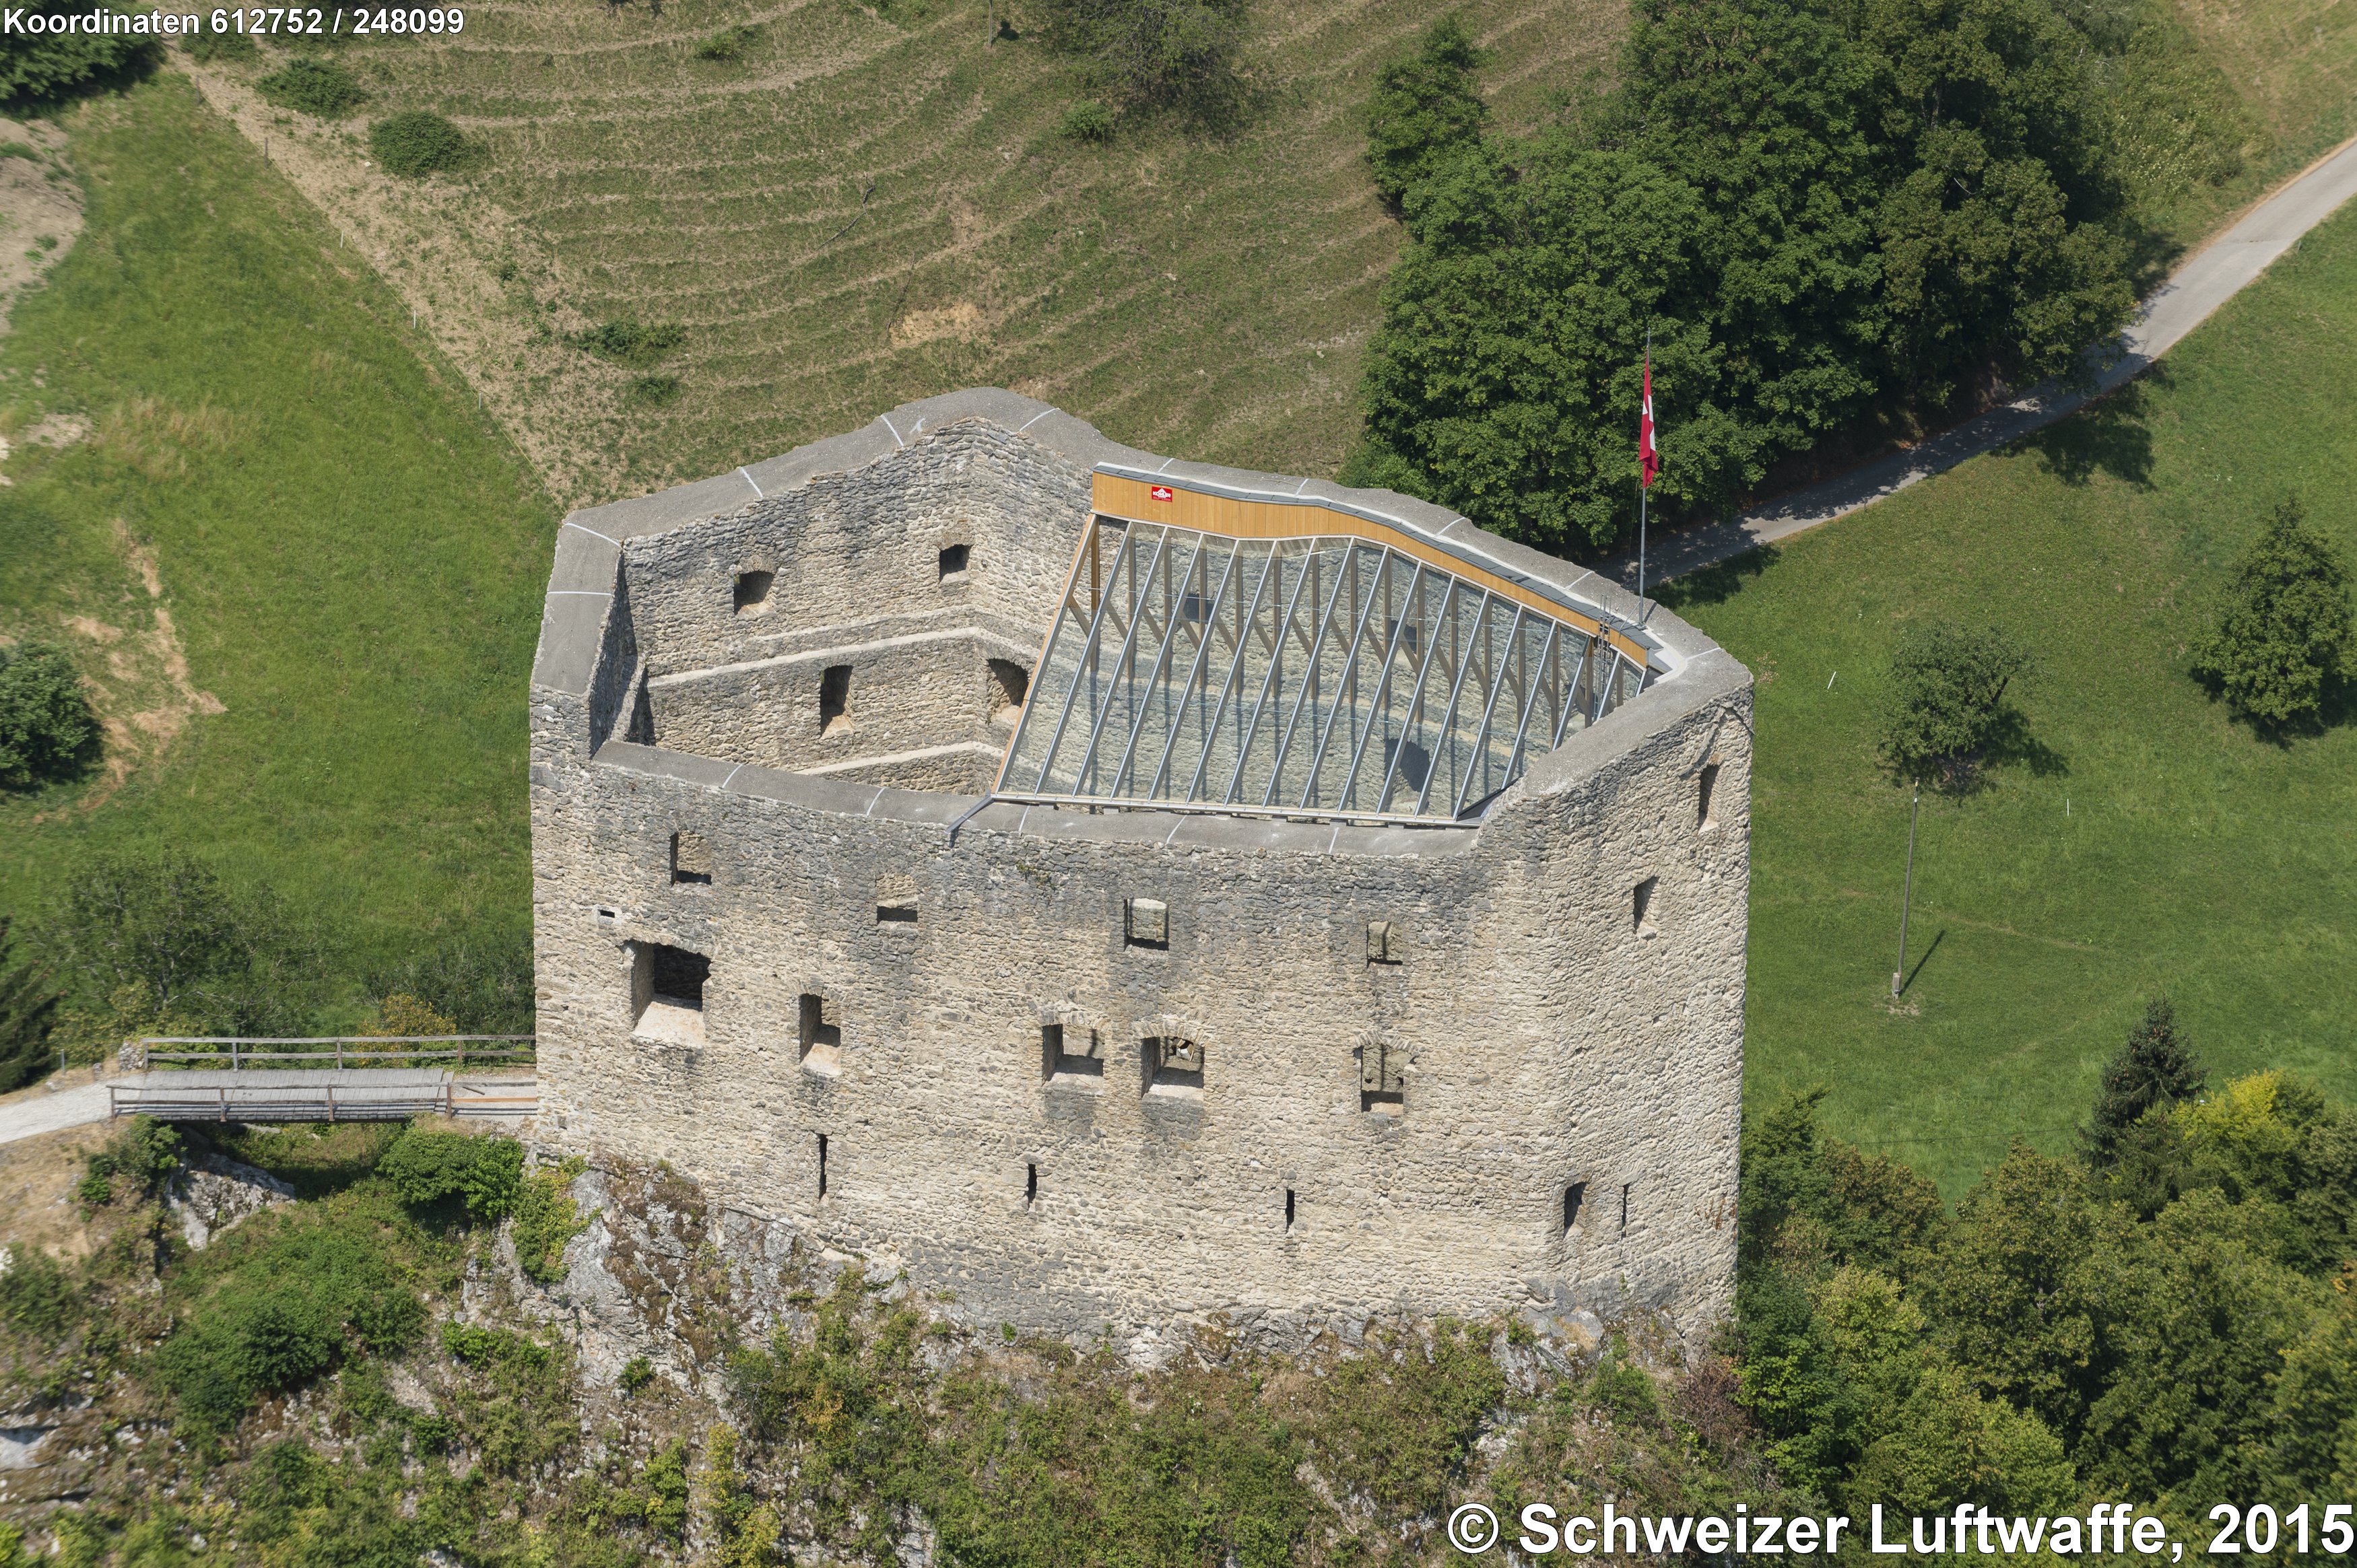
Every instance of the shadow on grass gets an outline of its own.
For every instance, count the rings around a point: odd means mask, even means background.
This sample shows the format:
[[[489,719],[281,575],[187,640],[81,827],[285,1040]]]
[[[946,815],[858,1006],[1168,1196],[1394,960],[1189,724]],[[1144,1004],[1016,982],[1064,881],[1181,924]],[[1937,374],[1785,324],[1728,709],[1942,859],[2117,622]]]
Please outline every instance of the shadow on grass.
[[[1773,544],[1764,544],[1731,558],[1694,571],[1650,588],[1648,596],[1674,613],[1695,605],[1711,606],[1725,603],[1780,560],[1781,552]]]
[[[2109,395],[2088,404],[2077,413],[2029,438],[2024,445],[2040,459],[2046,470],[2067,485],[2082,488],[2101,473],[2144,489],[2152,486],[2153,439],[2148,422],[2148,385],[2169,386],[2167,365],[2159,362]]]
[[[371,1176],[385,1151],[405,1128],[405,1122],[318,1124],[272,1128],[232,1123],[223,1129],[202,1128],[209,1141],[228,1157],[255,1166],[289,1184],[299,1198],[310,1199],[339,1192]]]
[[[2233,725],[2247,730],[2255,740],[2287,752],[2298,741],[2320,739],[2330,731],[2357,723],[2357,681],[2328,679],[2320,694],[2317,712],[2285,722],[2271,721],[2240,710],[2231,711],[2230,717]],[[2213,676],[2195,674],[2190,677],[2205,691],[2213,703],[2226,702],[2224,683]]]
[[[1937,933],[1902,981],[1899,993],[1901,998],[1910,992],[1923,970],[1944,940],[1946,932],[1943,927]]]

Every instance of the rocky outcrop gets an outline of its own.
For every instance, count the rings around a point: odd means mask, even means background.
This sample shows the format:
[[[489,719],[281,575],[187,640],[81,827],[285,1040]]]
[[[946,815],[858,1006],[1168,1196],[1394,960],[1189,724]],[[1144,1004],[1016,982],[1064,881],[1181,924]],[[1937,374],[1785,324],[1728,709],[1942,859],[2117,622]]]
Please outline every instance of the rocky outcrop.
[[[180,1170],[167,1190],[166,1203],[191,1249],[203,1250],[213,1238],[258,1212],[296,1200],[292,1187],[257,1168],[210,1153]]]

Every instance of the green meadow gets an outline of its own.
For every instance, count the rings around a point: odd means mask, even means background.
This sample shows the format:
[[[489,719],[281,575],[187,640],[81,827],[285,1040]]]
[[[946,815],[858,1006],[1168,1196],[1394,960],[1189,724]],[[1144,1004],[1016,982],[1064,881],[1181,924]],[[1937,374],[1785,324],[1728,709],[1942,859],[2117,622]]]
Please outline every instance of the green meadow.
[[[210,861],[231,884],[274,888],[289,916],[361,960],[401,955],[444,929],[528,919],[524,695],[554,517],[533,478],[368,271],[337,249],[334,233],[180,78],[169,76],[69,112],[72,159],[89,191],[88,229],[45,287],[20,301],[0,350],[0,416],[20,448],[0,495],[0,632],[72,645],[120,732],[110,757],[135,759],[117,789],[103,777],[0,800],[0,910],[37,910],[79,857],[102,850],[173,845]],[[156,615],[161,608],[186,655],[187,675],[176,683]]]
[[[1825,1084],[1829,1129],[1914,1163],[1954,1195],[2018,1136],[2050,1151],[2067,1147],[2092,1101],[2101,1066],[2155,994],[2169,994],[2217,1079],[2274,1066],[2311,1073],[2341,1097],[2357,1091],[2357,727],[2345,715],[2320,733],[2276,745],[2236,723],[2188,675],[2188,641],[2233,563],[2276,499],[2298,493],[2314,523],[2357,563],[2357,213],[2344,211],[2131,388],[2042,434],[1782,546],[1672,585],[1664,599],[1752,666],[1758,682],[1748,1087],[1753,1103],[1783,1088]],[[2036,671],[2017,691],[2027,734],[1966,798],[1923,800],[1905,997],[1892,1004],[1909,804],[1872,757],[1882,675],[1898,628],[1930,616],[2006,626],[2037,650]]]

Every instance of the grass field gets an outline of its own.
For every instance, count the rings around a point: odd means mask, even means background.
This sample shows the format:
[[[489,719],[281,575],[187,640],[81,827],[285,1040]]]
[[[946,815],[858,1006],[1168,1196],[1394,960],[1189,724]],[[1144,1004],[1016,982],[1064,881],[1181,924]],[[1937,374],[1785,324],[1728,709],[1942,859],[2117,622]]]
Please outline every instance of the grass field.
[[[2156,993],[2170,994],[2216,1077],[2278,1065],[2313,1073],[2344,1098],[2357,1091],[2357,723],[2278,746],[2233,724],[2187,675],[2187,644],[2208,600],[2272,503],[2291,491],[2357,564],[2357,211],[2343,211],[2132,388],[2010,451],[1975,461],[1761,557],[1677,584],[1665,598],[1753,666],[1759,677],[1749,1045],[1750,1092],[1824,1082],[1833,1130],[1916,1163],[1953,1194],[2018,1134],[2059,1150],[2091,1103],[2100,1067]],[[1986,790],[1964,801],[1924,800],[1906,1003],[1889,1004],[1908,815],[1903,793],[1878,777],[1871,754],[1881,673],[1897,628],[1932,615],[2005,624],[2038,649],[2038,671],[2019,694],[2033,746],[1991,772]]]
[[[401,951],[440,927],[528,919],[524,691],[554,517],[510,446],[414,337],[390,292],[338,250],[321,220],[182,80],[168,78],[71,113],[70,156],[88,181],[89,228],[45,289],[21,301],[0,350],[0,417],[22,448],[0,493],[0,633],[69,642],[97,682],[128,777],[0,800],[0,911],[37,907],[76,858],[98,847],[171,843],[214,862],[231,882],[267,881],[298,921],[316,921],[366,957]]]

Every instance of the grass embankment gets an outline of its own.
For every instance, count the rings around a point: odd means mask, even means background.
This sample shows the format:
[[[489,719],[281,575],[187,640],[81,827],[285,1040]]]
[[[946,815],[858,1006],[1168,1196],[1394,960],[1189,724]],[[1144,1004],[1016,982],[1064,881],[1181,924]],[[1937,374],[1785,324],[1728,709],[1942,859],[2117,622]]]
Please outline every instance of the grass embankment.
[[[474,186],[520,221],[502,306],[560,334],[619,317],[684,327],[683,342],[648,364],[602,367],[610,413],[558,374],[534,382],[516,417],[528,424],[597,420],[618,458],[611,485],[625,494],[705,475],[859,424],[900,402],[979,382],[1009,385],[1069,408],[1149,447],[1286,471],[1333,472],[1357,438],[1359,357],[1401,238],[1368,180],[1361,113],[1380,66],[1405,54],[1448,5],[1433,0],[1372,9],[1334,0],[1259,6],[1244,63],[1259,106],[1232,134],[1126,122],[1103,146],[1057,133],[1081,92],[1071,64],[1046,51],[1025,6],[996,7],[1020,35],[986,44],[983,4],[813,5],[780,10],[733,0],[679,0],[654,10],[529,0],[469,15],[463,35],[344,49],[374,95],[368,114],[417,107],[447,113],[488,148]],[[1500,58],[1488,78],[1503,124],[1531,125],[1555,94],[1607,63],[1625,23],[1621,0],[1479,0],[1461,8]],[[329,183],[322,200],[358,231],[380,232],[375,188]],[[734,59],[697,57],[716,28],[752,27]],[[643,376],[677,379],[675,402],[632,398],[627,389]],[[296,116],[276,135],[312,135]],[[470,308],[450,293],[439,317]]]
[[[1976,460],[1781,549],[1678,584],[1665,597],[1759,674],[1749,1044],[1749,1090],[1824,1082],[1831,1130],[1910,1161],[1954,1196],[2017,1135],[2060,1152],[2092,1102],[2099,1069],[2155,993],[2170,994],[2217,1079],[2264,1067],[2307,1071],[2342,1097],[2357,1090],[2347,1036],[2357,981],[2357,723],[2275,746],[2232,721],[2188,675],[2188,646],[2211,598],[2275,501],[2295,490],[2347,558],[2357,552],[2357,211],[2330,221],[2136,385],[2012,450]],[[1982,794],[1923,805],[1907,997],[1889,1004],[1908,817],[1905,794],[1878,775],[1872,753],[1881,679],[1898,627],[1925,616],[2004,623],[2038,650],[2038,670],[2018,696],[2033,746],[1991,770]]]
[[[362,960],[402,953],[444,927],[522,924],[528,917],[524,695],[553,517],[509,446],[424,347],[389,292],[336,245],[334,234],[181,80],[168,77],[70,113],[70,157],[88,185],[89,228],[45,289],[21,301],[0,350],[0,418],[21,447],[0,499],[0,632],[71,645],[113,722],[108,760],[130,770],[0,800],[0,911],[38,908],[80,857],[98,849],[169,844],[211,861],[232,884],[269,883],[297,921],[315,921]],[[45,430],[64,446],[27,444],[27,430]]]

